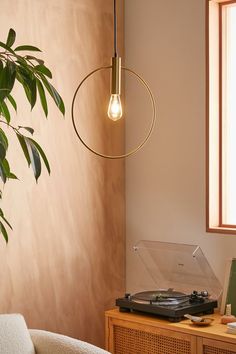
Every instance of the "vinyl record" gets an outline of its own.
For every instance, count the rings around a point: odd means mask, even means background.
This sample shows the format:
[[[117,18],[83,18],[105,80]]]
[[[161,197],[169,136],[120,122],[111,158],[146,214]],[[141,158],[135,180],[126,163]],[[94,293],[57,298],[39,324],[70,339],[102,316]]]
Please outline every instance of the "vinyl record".
[[[173,298],[173,301],[178,299],[182,299],[188,296],[183,293],[171,290],[161,290],[163,289],[160,290],[148,291],[137,293],[132,296],[132,300],[137,300],[146,301],[151,302],[149,301],[158,302],[165,301],[168,299],[170,302]]]

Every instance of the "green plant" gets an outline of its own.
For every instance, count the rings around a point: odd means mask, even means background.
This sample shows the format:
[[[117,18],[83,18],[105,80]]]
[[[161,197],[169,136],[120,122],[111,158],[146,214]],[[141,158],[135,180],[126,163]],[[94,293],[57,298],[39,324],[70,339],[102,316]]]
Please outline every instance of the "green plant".
[[[16,38],[16,34],[14,30],[10,28],[6,43],[0,42],[0,135],[0,177],[4,184],[10,179],[18,179],[13,172],[7,159],[7,151],[9,146],[9,142],[6,133],[2,128],[5,125],[11,128],[16,136],[22,151],[29,166],[31,166],[36,180],[37,181],[41,173],[41,162],[43,162],[50,175],[50,167],[46,156],[43,150],[40,146],[29,134],[33,135],[34,129],[30,127],[18,126],[11,125],[11,115],[10,106],[17,112],[17,104],[14,98],[11,94],[12,90],[17,82],[21,85],[32,110],[35,105],[38,95],[46,118],[48,114],[48,107],[47,103],[46,92],[51,96],[56,105],[64,116],[65,110],[63,100],[57,91],[49,81],[52,77],[51,71],[45,66],[44,61],[32,55],[21,55],[18,53],[27,52],[41,52],[41,50],[31,45],[27,45],[17,46],[14,50],[12,48]],[[2,209],[0,209],[0,232],[7,243],[8,241],[8,236],[7,227],[12,228],[10,224],[4,215]],[[0,198],[2,198],[2,192],[0,189]]]

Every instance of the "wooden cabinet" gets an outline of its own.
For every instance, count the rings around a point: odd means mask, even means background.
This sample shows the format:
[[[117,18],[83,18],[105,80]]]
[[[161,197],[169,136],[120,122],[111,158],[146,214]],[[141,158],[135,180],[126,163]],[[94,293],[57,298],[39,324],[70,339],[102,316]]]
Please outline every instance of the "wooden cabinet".
[[[171,323],[166,320],[163,320],[156,317],[133,313],[122,313],[117,310],[111,310],[106,312],[106,349],[113,354],[236,354],[236,336],[226,333],[226,326],[220,324],[220,316],[216,314],[209,316],[214,318],[213,325],[206,327],[198,327],[193,325],[190,320],[185,320],[178,323]]]
[[[200,347],[201,349],[202,350],[198,353],[201,354],[235,354],[236,352],[236,344],[233,344],[228,342],[215,340],[202,338],[202,342]]]

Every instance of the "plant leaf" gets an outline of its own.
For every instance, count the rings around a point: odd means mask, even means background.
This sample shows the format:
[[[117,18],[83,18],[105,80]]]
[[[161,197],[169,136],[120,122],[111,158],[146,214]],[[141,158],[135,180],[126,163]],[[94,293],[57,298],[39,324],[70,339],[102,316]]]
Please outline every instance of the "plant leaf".
[[[11,179],[18,179],[18,178],[15,174],[14,175],[11,171],[8,178]]]
[[[5,217],[3,212],[1,208],[0,211],[0,216],[8,226],[12,229],[12,226],[11,225]]]
[[[8,148],[8,140],[6,136],[4,131],[0,128],[0,142],[5,148],[6,151]]]
[[[28,64],[28,63],[25,58],[24,58],[21,56],[17,55],[17,58],[16,63],[20,65],[18,66],[21,66],[25,71],[31,75],[32,75],[34,71],[30,64]]]
[[[16,175],[11,172],[10,167],[10,166],[7,159],[5,158],[1,163],[1,167],[2,167],[5,174],[7,178],[12,179],[18,179]]]
[[[0,163],[0,176],[4,184],[6,183],[6,176],[4,171]]]
[[[28,45],[21,45],[23,46],[19,46],[15,48],[15,51],[37,51],[41,52],[42,51],[38,48],[34,46]]]
[[[16,35],[15,31],[11,28],[9,31],[6,43],[6,45],[10,47],[14,44],[16,36]]]
[[[38,72],[42,73],[47,76],[47,77],[52,78],[52,74],[50,70],[44,65],[37,65],[36,67],[35,65],[35,70]]]
[[[7,45],[0,41],[0,46],[8,51],[15,56],[15,52]]]
[[[10,123],[10,119],[11,119],[9,110],[5,102],[3,101],[1,102],[0,103],[0,107],[2,114],[5,118],[8,124]]]
[[[14,85],[16,74],[16,64],[10,61],[8,59],[6,65],[0,73],[0,101],[3,101],[10,93]]]
[[[19,129],[24,129],[31,133],[33,136],[34,130],[34,129],[30,127],[18,126]]]
[[[31,75],[35,75],[32,73],[34,72],[29,69],[29,68],[28,64],[25,65],[23,64],[17,67],[17,71],[20,72],[20,73],[22,77],[23,81],[27,82],[27,83],[31,81],[33,76]]]
[[[20,134],[16,133],[16,135],[18,139],[22,149],[25,157],[27,161],[28,165],[29,166],[31,162],[29,154],[26,143],[24,138],[25,137]]]
[[[16,67],[15,63],[9,60],[7,60],[6,67],[7,67],[9,72],[11,75],[15,74],[16,68]],[[13,86],[13,84],[10,85]]]
[[[12,95],[9,94],[7,97],[7,98],[17,113],[17,104]]]
[[[0,88],[0,102],[4,100],[7,96],[9,94],[10,90],[6,88]],[[0,86],[1,84],[1,77],[0,79]]]
[[[48,116],[48,109],[46,97],[44,89],[42,84],[39,79],[36,79],[37,88],[39,93],[41,104],[46,117]]]
[[[31,108],[32,110],[36,102],[37,96],[36,83],[36,79],[33,77],[31,77],[31,73],[26,71],[24,68],[20,67],[18,67],[17,72],[17,76],[16,76],[18,80],[22,85],[25,91],[25,93],[29,102],[31,106]]]
[[[0,161],[3,161],[5,158],[6,154],[6,150],[4,145],[0,142]]]
[[[22,85],[25,92],[27,98],[30,104],[31,104],[31,99],[30,90],[27,83],[24,80],[22,76],[17,69],[16,79],[17,77],[17,79],[21,84]]]
[[[45,62],[41,59],[39,59],[35,57],[30,55],[26,55],[25,58],[25,59],[29,60],[33,60],[37,62],[39,63],[37,64],[43,65],[44,63]]]
[[[38,151],[43,160],[47,170],[50,175],[51,169],[50,171],[50,166],[46,156],[43,150],[39,144],[34,140],[32,138],[28,138],[28,139],[35,147]]]
[[[64,116],[65,114],[65,108],[64,103],[61,97],[57,91],[48,81],[45,77],[45,76],[41,74],[41,78],[44,85],[51,96],[59,109]]]
[[[37,98],[36,80],[37,79],[33,78],[30,83],[29,86],[31,94],[31,108],[32,110],[36,102]]]
[[[7,178],[9,177],[10,173],[10,167],[8,162],[6,158],[5,158],[0,162],[2,169],[3,167],[3,170]]]
[[[17,176],[10,171],[10,166],[6,158],[4,160],[0,162],[1,167],[6,177],[6,178],[11,179],[18,179]]]
[[[30,158],[31,164],[34,174],[36,181],[36,183],[38,179],[41,174],[41,165],[40,156],[36,148],[33,143],[32,143],[30,138],[26,138],[25,136],[25,140]]]
[[[8,242],[8,235],[6,230],[2,222],[0,222],[0,231],[2,234],[6,242],[7,244]]]

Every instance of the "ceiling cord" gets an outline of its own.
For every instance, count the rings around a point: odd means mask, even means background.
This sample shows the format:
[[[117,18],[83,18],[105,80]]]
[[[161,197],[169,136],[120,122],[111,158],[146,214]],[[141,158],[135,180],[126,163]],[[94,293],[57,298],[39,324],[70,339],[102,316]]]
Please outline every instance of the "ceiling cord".
[[[117,15],[116,0],[114,0],[114,56],[116,57],[118,56],[117,49]]]

